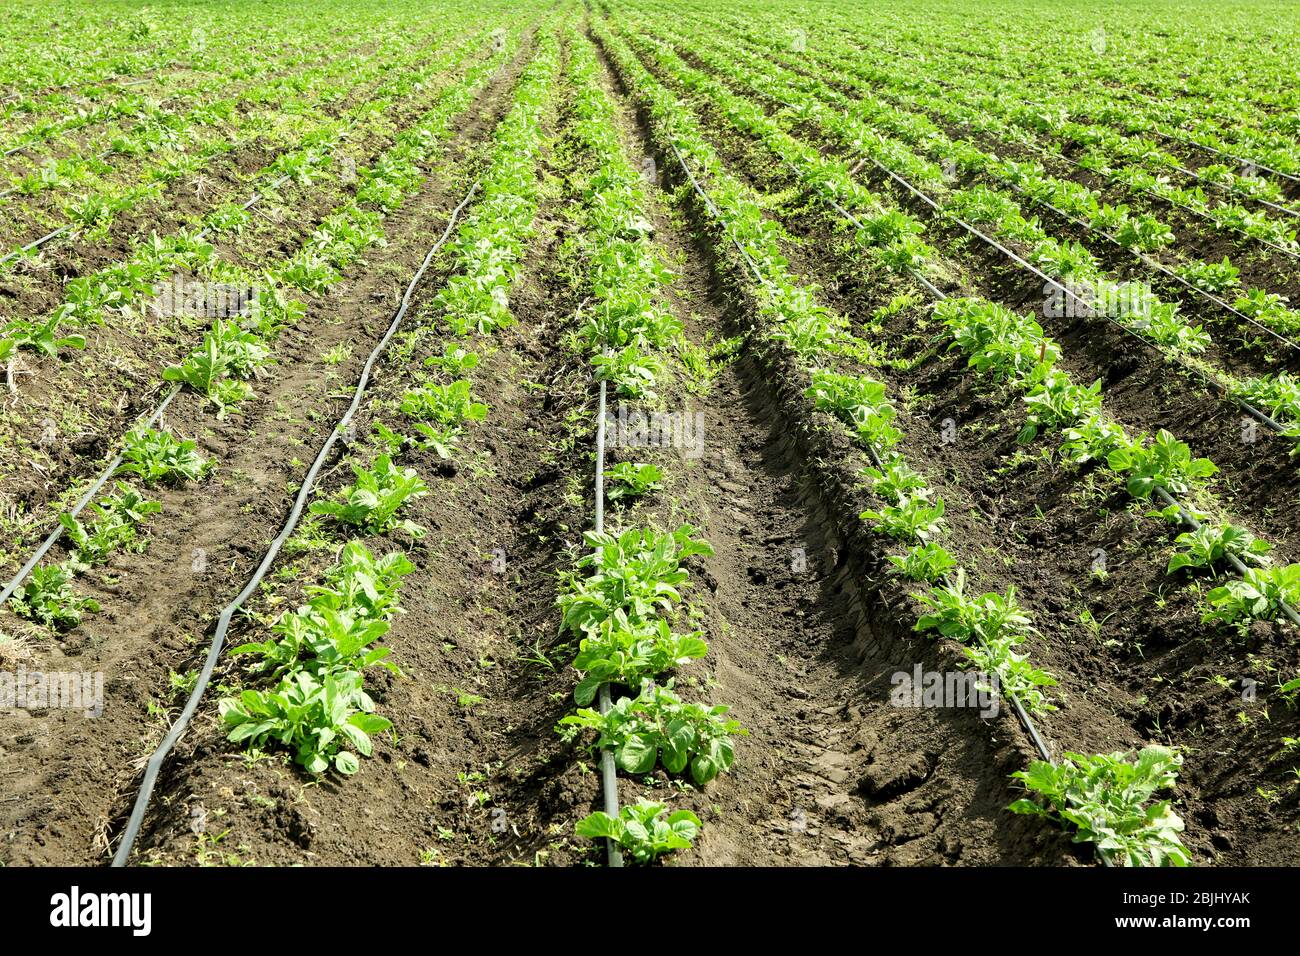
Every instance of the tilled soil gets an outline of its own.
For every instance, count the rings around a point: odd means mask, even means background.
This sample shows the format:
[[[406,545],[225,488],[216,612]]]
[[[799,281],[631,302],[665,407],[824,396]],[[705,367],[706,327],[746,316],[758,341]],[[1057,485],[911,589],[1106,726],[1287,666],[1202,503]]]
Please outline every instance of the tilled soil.
[[[1174,799],[1188,824],[1187,841],[1199,858],[1224,863],[1293,864],[1298,857],[1290,832],[1300,814],[1300,791],[1292,785],[1280,738],[1296,736],[1297,712],[1270,694],[1277,678],[1300,669],[1292,628],[1259,622],[1245,634],[1200,622],[1204,591],[1218,582],[1193,575],[1189,586],[1165,574],[1172,538],[1162,521],[1141,517],[1149,506],[1130,502],[1121,485],[1093,468],[1074,469],[1015,440],[1025,416],[1018,394],[989,384],[965,366],[964,356],[934,348],[934,329],[923,308],[912,308],[862,333],[888,344],[889,368],[873,370],[897,395],[914,396],[899,412],[905,456],[922,465],[936,492],[944,498],[957,552],[978,557],[972,564],[979,589],[1005,591],[1011,584],[1043,633],[1026,644],[1031,659],[1061,679],[1061,709],[1039,720],[1054,748],[1090,753],[1132,749],[1148,741],[1183,745],[1187,762]],[[1219,486],[1235,515],[1278,544],[1278,560],[1295,560],[1294,510],[1277,507],[1276,482],[1294,480],[1294,465],[1276,439],[1243,444],[1231,414],[1190,400],[1185,383],[1150,366],[1147,388],[1128,376],[1147,363],[1131,344],[1116,336],[1098,336],[1081,322],[1060,337],[1068,366],[1084,382],[1100,372],[1108,407],[1134,430],[1168,427],[1224,468]],[[784,170],[765,160],[761,144],[744,141],[706,108],[700,108],[714,142],[735,170],[760,192],[768,191],[775,214],[797,237],[788,252],[796,274],[816,279],[833,308],[860,323],[888,302],[898,285],[858,255],[803,199]],[[996,281],[984,293],[1002,302]],[[968,275],[988,276],[988,268],[972,268]],[[866,542],[865,553],[878,553],[876,542]]]
[[[745,729],[732,771],[700,790],[656,773],[618,781],[623,802],[645,797],[696,811],[706,824],[694,847],[668,858],[671,865],[1076,865],[1092,858],[1054,827],[1004,810],[1018,794],[1009,777],[1037,756],[1027,735],[1006,709],[898,706],[899,675],[959,669],[957,646],[912,633],[918,605],[883,560],[890,549],[856,516],[872,503],[857,474],[864,457],[805,400],[806,372],[757,334],[758,312],[675,166],[607,61],[606,78],[628,154],[656,158],[655,238],[676,273],[669,303],[693,343],[717,361],[707,382],[677,374],[663,389],[664,408],[703,417],[701,452],[612,446],[609,459],[658,463],[667,487],[633,509],[611,505],[609,523],[694,524],[715,553],[691,559],[686,599],[711,652],[677,676],[683,697],[727,706]],[[564,743],[553,728],[572,707],[574,645],[560,630],[554,598],[591,522],[595,394],[586,358],[567,347],[581,297],[567,278],[564,240],[578,196],[565,178],[567,108],[561,89],[544,179],[544,202],[512,306],[518,325],[474,342],[483,360],[470,377],[490,416],[470,429],[454,461],[411,460],[432,489],[408,511],[428,532],[416,543],[396,534],[369,543],[376,552],[403,548],[419,569],[402,587],[403,611],[384,640],[404,674],[367,673],[379,710],[396,721],[354,779],[310,778],[280,756],[250,757],[225,740],[214,702],[245,677],[226,657],[205,704],[162,775],[135,859],[160,864],[568,865],[600,862],[600,848],[573,836],[573,822],[598,807],[597,759],[583,741]],[[1164,577],[1168,532],[1094,471],[1072,469],[1014,440],[1024,416],[1018,395],[990,386],[917,332],[925,314],[913,308],[870,330],[894,364],[880,374],[898,401],[904,450],[947,502],[953,544],[982,590],[1015,588],[1042,631],[1027,644],[1032,660],[1059,676],[1058,709],[1039,721],[1052,750],[1119,751],[1157,740],[1185,745],[1188,760],[1175,799],[1199,861],[1294,864],[1297,797],[1276,754],[1280,734],[1300,736],[1295,712],[1275,705],[1270,716],[1240,696],[1240,682],[1297,670],[1293,632],[1261,624],[1242,635],[1200,624],[1197,593]],[[188,395],[169,417],[224,464],[206,487],[166,493],[147,554],[114,562],[95,578],[106,610],[39,657],[48,667],[94,665],[108,674],[105,716],[33,712],[5,724],[0,863],[100,863],[130,806],[139,759],[154,747],[180,700],[168,682],[201,657],[204,630],[262,552],[406,281],[469,182],[435,182],[388,221],[389,247],[279,339],[277,368],[243,416],[218,423]],[[897,288],[854,256],[815,214],[771,206],[793,232],[791,271],[818,280],[829,303],[861,327]],[[430,300],[447,275],[444,261],[421,286],[410,325],[420,329],[393,349],[356,428],[363,436],[403,393],[405,370],[450,341]],[[1156,402],[1123,390],[1134,359],[1129,344],[1070,329],[1061,341],[1110,373],[1104,389],[1138,426],[1161,422],[1189,403],[1182,384]],[[230,640],[248,640],[330,564],[329,553],[306,551],[286,559]],[[475,167],[475,149],[502,116],[523,56],[483,94],[447,168]],[[714,123],[720,152],[756,187],[784,182]],[[1243,508],[1261,507],[1249,461],[1225,458]],[[322,375],[319,353],[350,344],[350,358]],[[1204,410],[1177,419],[1203,440],[1223,423],[1196,428]],[[328,493],[348,481],[339,465],[321,480]],[[1260,516],[1284,540],[1292,518]]]
[[[1,749],[9,756],[0,843],[7,863],[86,863],[101,859],[107,847],[112,817],[131,796],[139,762],[156,746],[184,696],[169,687],[170,673],[182,674],[200,658],[215,611],[237,592],[283,522],[291,498],[326,432],[341,413],[362,365],[387,324],[403,288],[468,185],[434,180],[385,221],[389,246],[348,271],[357,272],[316,303],[296,327],[284,330],[276,342],[276,367],[238,414],[218,421],[197,395],[181,394],[167,413],[167,422],[176,433],[196,437],[201,454],[215,456],[220,470],[204,484],[155,493],[164,510],[148,524],[149,548],[143,555],[117,555],[103,568],[83,579],[95,590],[105,609],[56,643],[33,644],[28,669],[103,671],[104,713],[90,720],[76,711],[21,712],[4,722]],[[515,69],[501,71],[481,96],[448,157],[451,169],[500,112]],[[336,345],[347,347],[347,359],[331,367],[323,364],[322,355]]]

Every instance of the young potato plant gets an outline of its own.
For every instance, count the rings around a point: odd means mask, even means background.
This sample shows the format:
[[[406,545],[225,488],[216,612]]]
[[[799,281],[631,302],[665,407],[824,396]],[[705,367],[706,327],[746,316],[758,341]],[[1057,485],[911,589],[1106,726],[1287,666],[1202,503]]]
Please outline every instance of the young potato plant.
[[[271,628],[274,637],[264,642],[243,644],[230,651],[235,655],[258,655],[251,669],[256,673],[268,673],[277,680],[290,671],[306,670],[315,674],[340,669],[362,670],[377,664],[397,674],[397,669],[385,660],[391,654],[387,648],[371,646],[388,631],[391,618],[400,611],[397,596],[402,578],[416,569],[402,552],[394,552],[377,560],[359,540],[346,544],[336,565],[326,573],[325,584],[308,587],[309,602],[292,612],[283,613]]]
[[[455,342],[445,344],[443,356],[432,356],[424,360],[424,366],[429,367],[434,367],[453,377],[458,377],[477,367],[479,363],[479,356],[475,353],[465,349]]]
[[[1175,496],[1185,494],[1201,485],[1219,470],[1209,459],[1192,457],[1189,447],[1162,428],[1148,446],[1143,436],[1111,452],[1107,459],[1110,468],[1119,473],[1131,472],[1127,480],[1128,491],[1133,497],[1141,499],[1150,497],[1158,487]]]
[[[920,497],[902,497],[897,505],[888,505],[879,510],[866,510],[859,515],[861,519],[872,522],[885,535],[906,542],[927,542],[943,529],[944,501],[937,498],[932,503]]]
[[[168,432],[143,427],[128,433],[119,471],[136,475],[147,484],[159,482],[175,484],[185,481],[198,481],[208,476],[216,467],[215,462],[201,457],[197,452],[197,443],[192,440],[177,440]]]
[[[1185,826],[1168,801],[1149,802],[1157,792],[1174,788],[1183,758],[1174,749],[1151,744],[1134,756],[1120,752],[1091,756],[1066,752],[1058,765],[1035,760],[1028,770],[1011,774],[1036,796],[1019,799],[1009,806],[1011,812],[1044,816],[1073,831],[1075,843],[1089,842],[1114,862],[1126,866],[1189,866],[1191,859],[1179,836]]]
[[[219,716],[229,728],[229,740],[259,749],[274,741],[292,750],[296,762],[313,775],[323,774],[332,765],[339,774],[352,775],[360,768],[356,754],[369,757],[374,749],[369,736],[391,729],[391,721],[373,713],[375,703],[364,691],[360,672],[345,671],[325,672],[319,678],[308,671],[295,671],[271,691],[244,690],[237,698],[225,698],[219,704]]]
[[[663,475],[659,468],[652,464],[621,462],[609,468],[606,472],[606,478],[609,483],[606,492],[607,498],[611,501],[640,498],[661,488]]]
[[[731,735],[745,733],[737,721],[723,719],[729,708],[723,706],[707,707],[683,702],[672,690],[671,682],[661,688],[648,681],[636,698],[621,698],[605,715],[589,708],[563,718],[556,730],[567,740],[572,740],[580,730],[595,730],[600,735],[595,746],[613,748],[618,768],[630,774],[645,775],[661,762],[668,774],[679,775],[689,769],[692,781],[701,787],[721,773],[729,770],[735,757]]]
[[[653,528],[630,528],[618,534],[587,532],[583,539],[592,552],[576,562],[579,569],[593,569],[586,577],[574,576],[567,591],[559,597],[558,603],[563,613],[563,625],[572,632],[587,635],[597,632],[605,621],[621,610],[631,624],[638,624],[653,619],[658,611],[668,611],[682,599],[678,589],[690,576],[680,563],[692,556],[713,554],[710,544],[694,537],[696,529],[689,525],[683,525],[672,532],[661,532]]]
[[[141,552],[147,543],[137,537],[137,526],[150,516],[161,511],[161,504],[146,500],[126,484],[117,481],[117,492],[105,495],[100,502],[89,505],[93,518],[89,528],[70,513],[62,513],[59,519],[74,548],[69,564],[79,573],[93,565],[102,564],[112,552],[120,549],[130,552]]]
[[[327,501],[312,503],[310,513],[332,517],[341,524],[356,528],[367,534],[380,534],[397,529],[417,539],[423,535],[424,529],[410,520],[397,520],[396,513],[407,501],[427,495],[428,488],[414,469],[397,466],[388,455],[379,455],[369,467],[353,462],[351,466],[356,481],[341,491],[341,501]]]
[[[887,559],[897,568],[897,572],[911,581],[935,583],[957,567],[957,562],[946,549],[934,542],[915,544],[905,555],[888,555]]]
[[[822,370],[812,370],[812,385],[804,393],[813,400],[815,408],[833,415],[852,430],[858,440],[882,453],[896,444],[902,435],[891,423],[897,413],[885,396],[885,385],[870,378],[850,376]]]
[[[1209,608],[1202,617],[1206,621],[1218,621],[1231,624],[1240,624],[1253,619],[1264,620],[1283,620],[1282,603],[1294,609],[1300,606],[1300,563],[1281,567],[1248,567],[1243,577],[1211,590],[1206,597]]]
[[[84,611],[99,612],[99,603],[91,598],[78,596],[72,588],[74,569],[66,563],[42,565],[33,568],[22,586],[10,599],[14,609],[20,616],[54,629],[70,629],[80,624]]]
[[[574,691],[575,702],[580,705],[591,704],[601,684],[610,683],[638,689],[644,681],[667,673],[693,660],[705,658],[708,646],[698,631],[682,634],[676,633],[667,619],[630,620],[625,609],[619,608],[584,633],[573,666],[583,674]]]
[[[1165,573],[1172,574],[1183,568],[1210,568],[1231,555],[1248,564],[1265,562],[1271,547],[1269,543],[1256,537],[1246,529],[1226,522],[1218,524],[1203,524],[1195,530],[1183,533],[1176,538],[1176,543],[1183,549],[1171,555]]]
[[[609,839],[617,843],[637,864],[648,865],[660,856],[675,850],[689,848],[698,834],[700,822],[697,816],[688,810],[680,810],[670,813],[664,805],[642,800],[634,805],[622,807],[617,819],[600,810],[578,822],[576,829],[577,835],[594,840]]]
[[[407,391],[400,402],[400,410],[408,417],[416,420],[415,428],[425,437],[423,441],[416,440],[419,447],[434,450],[440,458],[446,459],[452,457],[465,422],[485,420],[489,410],[487,405],[473,400],[471,394],[472,383],[465,378],[446,385],[431,384]]]
[[[257,333],[244,330],[234,321],[217,320],[205,336],[203,345],[180,364],[163,370],[164,381],[181,382],[208,398],[218,408],[218,417],[224,417],[226,409],[253,396],[253,389],[245,379],[260,375],[270,351]]]
[[[391,619],[399,612],[398,595],[402,579],[414,571],[414,565],[399,551],[377,558],[358,540],[346,543],[335,565],[326,573],[324,584],[308,587],[308,603],[277,618],[269,640],[238,645],[231,653],[257,657],[249,670],[277,682],[271,690],[248,689],[219,703],[230,741],[257,748],[273,740],[294,751],[295,760],[311,774],[321,774],[331,766],[344,775],[355,773],[359,765],[356,754],[371,755],[369,735],[389,729],[391,722],[374,714],[374,704],[363,686],[365,668],[378,665],[396,674],[401,672],[387,660],[390,651],[374,643],[388,631]]]
[[[977,597],[967,596],[964,569],[959,569],[951,583],[940,587],[933,587],[929,592],[919,596],[919,600],[930,610],[919,618],[915,628],[919,632],[935,629],[941,635],[964,644],[976,639],[988,642],[1004,637],[1022,638],[1034,632],[1030,619],[1016,601],[1014,585],[1009,587],[1005,594],[985,593]]]

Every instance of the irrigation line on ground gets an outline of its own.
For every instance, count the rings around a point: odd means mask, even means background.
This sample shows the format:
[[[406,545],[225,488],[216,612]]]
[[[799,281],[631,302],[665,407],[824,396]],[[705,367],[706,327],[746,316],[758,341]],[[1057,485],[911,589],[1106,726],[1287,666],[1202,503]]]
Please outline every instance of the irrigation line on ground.
[[[286,521],[242,591],[222,611],[218,618],[203,667],[183,710],[163,740],[147,761],[141,785],[112,863],[115,868],[126,864],[148,808],[151,796],[163,763],[184,731],[199,704],[213,673],[233,616],[259,586],[283,546],[298,524],[317,477],[335,444],[346,430],[362,401],[374,366],[399,328],[408,310],[415,291],[432,261],[449,236],[460,215],[479,188],[477,180],[459,205],[451,213],[445,230],[429,251],[406,289],[400,305],[383,337],[369,356],[363,368],[350,405],[325,440],[302,483]]]
[[[604,530],[604,484],[606,433],[607,383],[603,379],[600,383],[597,417],[595,481],[595,532],[600,535]],[[619,818],[619,806],[615,757],[612,747],[606,746],[601,749],[601,779],[603,800],[606,813],[615,819]],[[607,865],[618,869],[623,866],[623,859],[618,843],[612,838],[607,838]],[[608,681],[600,685],[598,695],[598,705],[601,715],[607,714],[612,707]]]
[[[956,224],[1012,260],[1038,277],[1093,311],[1092,305],[1079,297],[1074,291],[1048,275],[1007,247],[964,220],[944,212],[937,202],[906,180],[873,158],[868,158],[870,162],[930,207],[942,217]],[[1227,397],[1253,418],[1273,431],[1284,434],[1287,428],[1242,398],[1228,394],[1227,389],[1204,372],[1188,364],[1176,353],[1168,352],[1135,330],[1109,315],[1093,312],[1163,357],[1171,361],[1198,377],[1214,391]]]
[[[0,607],[4,604],[17,589],[25,578],[62,535],[65,529],[60,522],[17,573],[0,592]],[[68,513],[75,518],[111,478],[124,459],[120,450]],[[131,431],[139,427],[150,428],[159,420],[168,406],[180,390],[180,384],[174,384],[141,426],[139,418]]]

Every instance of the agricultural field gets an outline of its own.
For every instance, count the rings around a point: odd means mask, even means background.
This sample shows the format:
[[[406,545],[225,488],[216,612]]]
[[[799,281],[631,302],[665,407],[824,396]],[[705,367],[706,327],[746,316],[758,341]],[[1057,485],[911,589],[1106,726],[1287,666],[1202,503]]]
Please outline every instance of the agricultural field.
[[[1300,19],[1292,2],[849,0],[154,1],[10,0],[0,23],[0,866],[1214,867],[1300,865]]]

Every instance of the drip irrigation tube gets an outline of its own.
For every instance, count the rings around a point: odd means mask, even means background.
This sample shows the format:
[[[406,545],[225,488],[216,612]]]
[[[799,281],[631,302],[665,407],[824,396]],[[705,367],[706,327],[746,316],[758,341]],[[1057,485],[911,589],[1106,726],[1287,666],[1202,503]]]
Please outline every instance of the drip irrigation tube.
[[[1063,284],[1048,275],[1007,247],[964,220],[944,212],[937,202],[899,175],[872,158],[870,162],[943,217],[953,222],[1043,280],[1091,310],[1092,306]],[[1215,391],[1223,394],[1250,416],[1273,431],[1283,433],[1287,428],[1243,399],[1228,393],[1226,388],[1202,371],[1188,364],[1176,354],[1166,352],[1158,345],[1112,316],[1102,314],[1099,316],[1143,344],[1162,357],[1168,359],[1198,377]]]
[[[0,593],[0,607],[4,604],[17,589],[25,578],[62,535],[65,530],[61,522],[47,537],[13,578],[8,582]],[[84,509],[98,492],[111,478],[123,460],[121,452],[119,452],[86,491],[68,513],[74,518]],[[137,424],[132,430],[139,427],[150,428],[159,420],[180,389],[178,384],[172,386],[143,424],[137,418]]]
[[[596,439],[595,504],[595,530],[598,535],[604,531],[604,468],[605,462],[607,383],[602,379],[599,389],[598,413]],[[617,820],[619,814],[619,806],[615,757],[612,747],[606,746],[601,749],[601,778],[603,802],[606,813]],[[620,869],[624,863],[618,843],[613,838],[607,838],[607,866]],[[601,715],[607,714],[612,707],[608,683],[601,683],[598,693],[598,705]]]
[[[193,716],[212,676],[233,616],[259,586],[284,544],[298,524],[317,477],[335,444],[346,430],[362,401],[374,366],[399,328],[408,310],[415,291],[435,256],[448,238],[461,213],[478,190],[480,184],[476,181],[459,205],[451,213],[445,230],[429,251],[406,289],[401,302],[386,332],[368,358],[363,368],[350,405],[324,442],[303,481],[286,521],[242,591],[222,611],[218,618],[203,667],[184,708],[166,736],[147,761],[139,791],[112,863],[115,868],[125,866],[144,819],[161,767]]]

